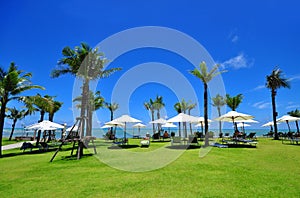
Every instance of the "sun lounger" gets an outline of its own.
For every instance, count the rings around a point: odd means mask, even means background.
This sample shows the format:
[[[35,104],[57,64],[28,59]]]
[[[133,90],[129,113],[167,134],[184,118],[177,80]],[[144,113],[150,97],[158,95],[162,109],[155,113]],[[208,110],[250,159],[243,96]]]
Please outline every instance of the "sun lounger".
[[[140,141],[141,147],[149,147],[150,145],[150,139],[151,138],[147,137],[145,138]]]

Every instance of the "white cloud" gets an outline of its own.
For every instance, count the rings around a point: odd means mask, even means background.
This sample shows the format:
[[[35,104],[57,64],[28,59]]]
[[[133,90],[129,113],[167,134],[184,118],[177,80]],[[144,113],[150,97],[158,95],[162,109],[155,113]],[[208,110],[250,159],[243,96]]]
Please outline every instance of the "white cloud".
[[[237,43],[239,39],[239,36],[237,34],[237,29],[236,28],[234,29],[229,33],[228,38],[232,43]]]
[[[253,63],[253,59],[252,61],[247,60],[246,56],[242,53],[240,53],[240,54],[234,57],[229,59],[230,60],[227,60],[220,64],[222,66],[220,67],[227,68],[231,68],[238,69],[251,67]]]
[[[265,85],[259,85],[253,89],[254,91],[258,90],[266,88],[265,87]]]
[[[258,102],[252,105],[254,107],[259,109],[263,109],[270,108],[271,107],[271,103],[269,102],[259,101],[261,102]]]
[[[239,39],[240,38],[236,35],[234,35],[231,39],[232,44],[233,43],[237,43],[237,42]]]

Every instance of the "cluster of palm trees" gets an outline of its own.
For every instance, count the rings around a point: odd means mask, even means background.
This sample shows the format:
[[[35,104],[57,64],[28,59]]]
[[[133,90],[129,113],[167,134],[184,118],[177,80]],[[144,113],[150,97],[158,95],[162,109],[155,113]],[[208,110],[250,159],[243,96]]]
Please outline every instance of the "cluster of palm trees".
[[[80,137],[87,135],[91,135],[92,125],[92,116],[93,112],[102,107],[106,107],[111,113],[111,121],[113,118],[113,112],[118,108],[118,104],[105,102],[99,91],[93,93],[90,89],[89,85],[91,81],[101,78],[105,78],[122,68],[113,68],[105,70],[105,66],[108,62],[103,53],[99,52],[97,48],[93,49],[85,43],[81,43],[81,45],[74,48],[66,47],[62,50],[62,57],[58,63],[58,67],[52,71],[51,76],[55,78],[65,74],[70,74],[82,79],[82,95],[74,99],[75,102],[79,102],[80,114],[80,118],[82,119],[80,131]],[[20,96],[24,91],[32,89],[46,89],[38,85],[32,85],[31,80],[32,74],[19,70],[15,64],[11,63],[7,71],[0,67],[0,103],[1,107],[0,112],[0,157],[2,154],[1,147],[2,143],[2,139],[5,117],[12,119],[13,123],[12,127],[14,128],[17,121],[25,116],[30,115],[36,111],[40,112],[40,122],[44,119],[45,112],[49,114],[49,120],[53,121],[54,114],[61,108],[63,102],[55,101],[53,96],[42,96],[38,94],[34,96]],[[208,145],[208,109],[208,83],[216,76],[227,71],[218,71],[220,65],[214,65],[209,72],[205,62],[201,62],[200,65],[189,72],[199,79],[203,83],[204,89],[203,97],[204,101],[204,122],[206,139],[205,140],[205,145]],[[276,119],[277,115],[275,98],[277,94],[277,89],[284,87],[290,88],[289,80],[283,77],[283,73],[279,68],[275,68],[270,75],[266,76],[266,87],[271,90],[272,105],[274,126],[275,139],[279,139],[277,131]],[[217,108],[220,116],[220,108],[226,104],[234,111],[241,102],[243,97],[242,94],[232,97],[227,94],[225,99],[220,94],[212,98],[213,106]],[[162,96],[157,96],[154,100],[152,99],[144,103],[145,108],[150,111],[152,120],[155,118],[155,110],[157,119],[160,119],[160,110],[165,106]],[[181,112],[190,114],[190,112],[196,105],[196,103],[187,103],[183,98],[181,102],[177,102],[174,106],[175,110],[179,113]],[[25,103],[26,110],[19,110],[15,108],[7,108],[7,104],[12,100],[18,100]],[[297,109],[295,112],[288,112],[292,115],[300,116]],[[187,127],[185,124],[183,127],[186,134]],[[155,131],[155,127],[153,123],[153,132]],[[162,127],[158,125],[158,131]],[[5,113],[9,111],[9,116]],[[221,131],[221,122],[220,124],[220,133]],[[86,134],[83,133],[86,128]]]

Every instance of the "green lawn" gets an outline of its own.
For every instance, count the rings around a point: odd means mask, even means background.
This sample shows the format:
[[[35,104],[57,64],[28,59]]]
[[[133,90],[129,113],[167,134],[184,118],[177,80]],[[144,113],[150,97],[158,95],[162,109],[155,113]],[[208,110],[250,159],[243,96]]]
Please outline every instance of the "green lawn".
[[[27,152],[23,153],[18,149],[3,152],[4,156],[0,161],[1,174],[0,179],[0,187],[1,197],[109,197],[300,197],[300,146],[284,144],[279,141],[262,138],[256,148],[213,148],[204,158],[199,158],[199,149],[191,149],[186,151],[175,161],[163,168],[151,171],[138,173],[121,171],[113,168],[101,162],[97,158],[93,157],[85,150],[85,156],[80,160],[70,157],[70,146],[64,146],[52,163],[48,163],[54,152]],[[129,148],[128,151],[137,152],[149,152],[159,148],[166,143],[156,142],[151,142],[150,148]],[[130,140],[130,144],[138,144],[138,140]]]

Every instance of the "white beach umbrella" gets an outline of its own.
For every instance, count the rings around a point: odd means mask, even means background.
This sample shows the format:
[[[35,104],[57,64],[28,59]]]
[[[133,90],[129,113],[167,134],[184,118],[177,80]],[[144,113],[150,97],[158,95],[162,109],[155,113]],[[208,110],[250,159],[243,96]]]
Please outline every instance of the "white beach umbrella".
[[[175,122],[182,123],[187,122],[191,123],[196,122],[198,121],[198,117],[192,116],[187,114],[181,113],[179,113],[179,114],[167,120],[167,122]],[[185,136],[187,136],[187,132],[185,130]],[[180,133],[179,135],[181,135]]]
[[[104,125],[101,127],[100,128],[104,129],[113,127],[110,125]]]
[[[110,127],[115,126],[125,126],[125,124],[121,122],[113,120],[112,121],[106,122],[105,125],[109,125]]]
[[[135,128],[138,128],[138,133],[140,137],[140,128],[144,128],[147,126],[141,123],[138,123],[132,126]]]
[[[286,122],[288,127],[289,132],[291,132],[289,124],[289,121],[296,121],[300,120],[300,118],[291,116],[289,115],[285,115],[277,119],[278,122]]]
[[[272,133],[273,129],[274,123],[275,122],[271,121],[269,122],[268,122],[262,125],[262,127],[266,127],[270,126],[270,130]],[[277,123],[277,125],[279,124],[281,123]]]
[[[142,121],[140,120],[139,120],[129,116],[130,115],[122,115],[122,116],[113,120],[113,121],[120,122],[125,124],[124,129],[124,140],[126,140],[126,123],[137,123]]]
[[[244,133],[245,131],[245,125],[246,127],[251,125],[244,124],[246,123],[258,123],[258,121],[251,119],[247,119],[249,120],[240,120],[234,121],[238,123],[237,126],[237,127],[241,127],[243,131]]]
[[[162,125],[163,128],[168,128],[169,134],[170,132],[170,128],[175,128],[178,126],[172,123],[168,122]]]
[[[205,122],[204,117],[198,117],[198,119],[196,123],[199,123],[194,126],[199,127],[201,127],[201,131],[203,134],[203,127],[205,126]],[[212,122],[212,120],[208,119],[208,122]]]
[[[181,113],[179,113],[179,114],[167,120],[167,122],[187,122],[194,123],[198,121],[198,117],[192,116],[187,114]]]
[[[235,122],[239,120],[248,120],[253,118],[255,117],[247,114],[241,113],[240,113],[236,111],[229,111],[229,112],[215,119],[215,120],[222,121],[232,122],[234,126],[235,130],[237,130],[236,125],[235,127]]]
[[[167,120],[166,120],[162,118],[158,119],[153,121],[151,121],[148,123],[155,124],[163,124],[167,123]]]
[[[40,122],[26,127],[25,129],[29,129],[42,130],[50,130],[63,129],[64,127],[64,125],[63,125],[49,121],[45,120],[45,121]]]

